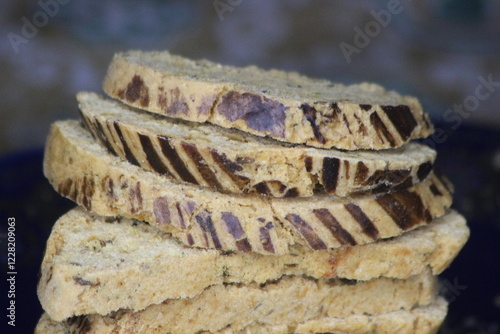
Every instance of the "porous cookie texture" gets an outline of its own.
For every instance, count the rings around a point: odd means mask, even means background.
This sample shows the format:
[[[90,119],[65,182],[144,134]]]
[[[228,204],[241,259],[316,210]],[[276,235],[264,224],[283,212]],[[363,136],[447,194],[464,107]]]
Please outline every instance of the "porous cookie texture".
[[[333,149],[327,150],[289,144],[207,124],[197,124],[160,116],[130,108],[119,102],[105,99],[94,93],[79,93],[78,99],[82,117],[91,133],[112,153],[146,169],[169,175],[178,180],[210,187],[219,190],[240,193],[257,193],[278,197],[310,196],[317,192],[323,192],[341,197],[366,192],[378,193],[388,191],[395,187],[405,188],[424,180],[432,170],[436,152],[425,145],[410,143],[400,148],[380,151],[341,151]]]
[[[46,145],[44,161],[44,174],[58,192],[88,209],[105,216],[121,216],[142,220],[171,233],[187,245],[197,247],[269,254],[283,254],[291,252],[289,247],[298,244],[317,250],[370,243],[380,239],[400,235],[404,232],[429,223],[435,218],[444,215],[452,202],[451,186],[444,176],[431,175],[424,181],[410,188],[377,195],[366,195],[349,198],[321,195],[305,198],[275,198],[244,194],[226,194],[205,188],[178,182],[168,176],[144,170],[111,154],[94,140],[88,131],[75,121],[56,122],[52,127]]]
[[[355,280],[365,280],[382,277],[405,279],[431,268],[433,276],[440,274],[456,256],[468,238],[469,232],[464,218],[455,212],[451,212],[431,224],[390,240],[382,240],[372,244],[347,247],[329,251],[309,251],[303,247],[297,246],[290,255],[269,256],[252,253],[230,253],[208,249],[188,248],[172,238],[169,234],[142,222],[123,218],[101,217],[82,208],[75,208],[56,221],[47,243],[38,286],[38,296],[44,310],[54,319],[61,320],[76,315],[97,313],[106,314],[121,309],[140,310],[152,304],[157,304],[167,299],[194,297],[211,285],[227,283],[261,284],[278,279],[285,275],[292,276],[304,275],[314,278],[330,278],[337,277]],[[180,280],[179,276],[189,278]]]
[[[397,311],[373,316],[359,315],[351,315],[344,318],[322,318],[291,325],[286,324],[275,326],[250,326],[239,332],[243,334],[281,334],[285,333],[306,334],[346,333],[359,334],[385,334],[389,333],[408,334],[430,334],[437,333],[447,313],[447,304],[444,299],[438,298],[435,303],[424,307],[417,307],[409,311]],[[218,333],[225,334],[235,333],[230,327]],[[210,334],[206,332],[201,334]]]
[[[122,216],[146,221],[171,233],[189,246],[246,252],[250,251],[267,254],[280,254],[289,253],[289,246],[300,244],[315,250],[336,248],[343,246],[370,243],[382,238],[397,236],[416,227],[430,223],[433,219],[444,215],[452,201],[450,186],[444,176],[431,175],[424,181],[410,188],[374,196],[369,195],[346,198],[322,195],[305,198],[277,198],[236,194],[226,194],[187,184],[180,184],[170,177],[147,171],[122,160],[109,153],[95,141],[89,133],[75,121],[56,122],[51,129],[45,152],[44,171],[48,179],[58,192],[90,210],[105,216]]]
[[[268,136],[282,141],[324,148],[357,149],[381,149],[399,147],[412,139],[426,137],[434,130],[429,117],[416,98],[400,95],[392,91],[387,91],[377,84],[363,83],[358,85],[346,86],[325,80],[311,79],[296,73],[275,70],[265,71],[254,66],[242,68],[221,65],[206,60],[194,61],[165,52],[151,52],[132,51],[114,55],[103,84],[103,89],[107,94],[128,104],[152,112],[196,122],[208,122],[229,128],[234,128],[262,136]]]
[[[408,334],[432,334],[437,333],[447,313],[447,303],[440,297],[431,305],[416,307],[409,311],[402,310],[375,315],[350,315],[343,318],[334,317],[317,319],[290,324],[284,324],[269,326],[258,324],[246,327],[238,332],[229,327],[216,332],[203,331],[198,334],[230,334],[234,333],[249,334],[314,334],[337,333],[370,334],[385,334],[389,333]],[[73,324],[69,330],[62,322],[52,321],[47,314],[43,314],[35,330],[35,334],[75,334],[100,333],[100,328],[91,327],[86,317],[77,317],[72,319]],[[168,331],[158,331],[158,333],[168,334]],[[128,333],[134,333],[131,328]]]
[[[254,324],[274,325],[284,323],[289,324],[326,317],[335,317],[342,318],[353,314],[366,315],[374,315],[399,310],[410,310],[417,306],[430,305],[436,298],[437,277],[425,272],[405,280],[381,278],[362,282],[327,279],[315,280],[303,277],[284,277],[277,281],[264,284],[227,284],[210,286],[200,294],[192,298],[167,300],[160,304],[152,305],[140,311],[120,310],[104,316],[95,314],[83,315],[87,320],[78,320],[89,323],[90,328],[100,328],[99,333],[126,333],[130,331],[137,333],[195,333],[205,330],[216,332],[230,325],[233,331],[237,331]],[[69,318],[65,325],[70,328],[74,325],[74,319]]]

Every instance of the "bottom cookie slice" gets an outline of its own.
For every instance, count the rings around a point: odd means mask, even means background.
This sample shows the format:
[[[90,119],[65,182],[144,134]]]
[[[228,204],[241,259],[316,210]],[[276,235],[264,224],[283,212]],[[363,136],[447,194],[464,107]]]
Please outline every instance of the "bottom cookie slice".
[[[285,275],[292,276],[304,275],[315,278],[332,278],[337,277],[355,280],[368,280],[383,277],[405,279],[431,268],[434,275],[440,274],[455,257],[466,241],[469,233],[464,217],[453,211],[430,224],[390,240],[381,240],[375,243],[327,251],[310,251],[298,246],[291,255],[269,256],[251,253],[225,253],[217,250],[188,248],[179,243],[167,233],[141,222],[123,218],[105,218],[89,212],[82,208],[75,208],[63,216],[55,223],[45,251],[38,288],[38,295],[43,308],[55,320],[59,321],[76,315],[97,313],[106,314],[119,309],[141,310],[152,304],[158,304],[168,299],[187,298],[196,296],[209,286],[226,283],[260,284],[275,280]],[[190,279],[178,279],[183,276]]]
[[[208,334],[212,333],[227,334],[235,333],[248,334],[308,334],[331,333],[376,334],[388,333],[409,334],[432,334],[438,331],[447,313],[447,302],[442,298],[438,298],[435,302],[427,306],[414,308],[408,311],[402,310],[372,316],[366,315],[352,315],[342,318],[322,318],[299,323],[268,326],[258,324],[236,331],[232,328],[228,327],[217,332],[200,332],[200,334]],[[92,327],[85,317],[78,317],[72,330],[60,322],[52,321],[47,314],[43,314],[35,330],[35,334],[69,334],[96,333],[100,330]],[[167,331],[158,331],[158,333],[170,333]],[[131,333],[134,329],[129,329]]]
[[[105,316],[94,314],[68,318],[64,325],[74,333],[83,322],[89,329],[87,333],[103,334],[136,333],[197,333],[203,331],[217,332],[229,326],[236,332],[248,326],[259,324],[270,326],[285,323],[287,324],[326,317],[336,317],[343,318],[354,314],[363,315],[374,315],[399,310],[412,310],[415,306],[432,304],[436,297],[436,277],[427,271],[406,280],[381,278],[364,282],[335,279],[324,279],[316,280],[303,277],[284,277],[278,281],[262,285],[256,284],[222,284],[211,286],[194,298],[169,300],[157,305],[151,305],[141,311],[119,310]]]

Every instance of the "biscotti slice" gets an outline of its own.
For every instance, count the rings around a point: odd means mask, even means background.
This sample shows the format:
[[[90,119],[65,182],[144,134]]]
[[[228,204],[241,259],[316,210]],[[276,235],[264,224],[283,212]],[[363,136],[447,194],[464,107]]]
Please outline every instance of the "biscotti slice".
[[[210,285],[228,283],[260,284],[280,278],[284,275],[323,278],[339,277],[353,280],[365,280],[382,277],[406,279],[423,271],[430,267],[434,275],[440,274],[456,256],[468,238],[469,232],[463,217],[454,211],[432,223],[390,240],[384,240],[371,244],[342,248],[330,251],[309,251],[303,247],[296,247],[291,255],[269,256],[252,253],[228,253],[215,250],[192,248],[184,246],[164,232],[139,221],[122,218],[104,218],[78,207],[64,215],[55,224],[47,243],[38,286],[38,296],[43,308],[56,319],[64,319],[75,315],[96,313],[105,314],[121,309],[140,310],[151,304],[157,304],[167,299],[194,297]],[[179,276],[188,278],[180,281]]]
[[[389,333],[408,334],[432,334],[437,332],[447,314],[447,302],[442,298],[437,298],[435,302],[429,305],[416,307],[408,311],[402,310],[375,315],[350,315],[343,318],[322,318],[299,323],[268,326],[258,324],[246,327],[238,332],[229,327],[217,332],[211,332],[203,331],[198,334],[231,334],[235,333],[248,334],[310,334],[333,333],[372,334],[385,334]],[[82,334],[101,333],[101,329],[96,326],[92,327],[85,316],[75,317],[70,319],[71,326],[69,330],[65,323],[52,321],[45,312],[40,319],[35,330],[35,334]]]
[[[306,334],[344,333],[357,334],[432,334],[437,333],[445,318],[447,313],[447,302],[442,298],[437,298],[433,304],[422,307],[416,307],[410,311],[401,310],[373,316],[363,315],[351,315],[344,318],[324,318],[312,320],[296,324],[286,324],[275,326],[248,326],[243,330],[238,332],[243,334],[281,334],[285,333]],[[222,334],[231,334],[235,332],[230,327],[218,333]],[[207,332],[200,334],[210,334]]]
[[[365,83],[357,85],[346,86],[325,80],[311,79],[296,73],[275,70],[265,71],[254,66],[242,68],[221,65],[204,60],[194,61],[165,52],[152,52],[131,51],[114,55],[103,84],[104,91],[109,95],[126,103],[152,112],[196,122],[208,122],[229,128],[234,128],[262,136],[268,136],[282,141],[324,148],[334,147],[347,150],[362,149],[381,149],[398,147],[415,138],[426,137],[434,131],[429,117],[416,98],[400,95],[392,91],[387,91],[379,85]]]
[[[180,184],[168,176],[144,170],[111,154],[94,140],[88,131],[75,121],[56,122],[52,127],[47,142],[44,160],[44,172],[49,181],[58,192],[90,210],[105,216],[122,216],[146,221],[173,234],[188,246],[270,254],[280,254],[289,253],[289,246],[299,244],[305,245],[315,250],[328,249],[349,245],[370,243],[380,239],[396,236],[419,226],[424,225],[445,214],[453,200],[446,177],[432,174],[424,181],[410,188],[377,195],[366,195],[349,198],[321,195],[305,198],[275,198],[244,194],[227,194],[188,184]]]
[[[312,148],[305,146],[295,146],[207,124],[194,124],[131,109],[116,101],[106,100],[94,93],[79,93],[78,100],[80,109],[87,128],[109,151],[130,162],[147,169],[170,175],[179,180],[237,193],[259,193],[276,197],[310,196],[321,191],[341,197],[370,191],[375,192],[389,191],[392,187],[409,187],[425,179],[432,170],[436,152],[425,145],[410,143],[398,149],[375,151],[361,151],[353,152]]]
[[[278,281],[261,284],[222,284],[210,286],[200,294],[192,298],[166,300],[160,304],[151,305],[140,311],[121,310],[105,315],[94,314],[86,315],[91,325],[106,328],[103,332],[121,333],[120,328],[127,328],[137,333],[153,333],[162,331],[176,333],[196,333],[203,330],[218,331],[229,325],[236,331],[256,323],[271,325],[304,321],[326,317],[343,317],[353,314],[373,315],[398,310],[409,310],[417,306],[430,304],[435,300],[437,292],[437,278],[427,271],[405,280],[382,278],[366,281],[348,281],[336,279],[314,279],[303,277],[293,277],[285,276]],[[47,312],[52,319],[58,321],[62,321]]]

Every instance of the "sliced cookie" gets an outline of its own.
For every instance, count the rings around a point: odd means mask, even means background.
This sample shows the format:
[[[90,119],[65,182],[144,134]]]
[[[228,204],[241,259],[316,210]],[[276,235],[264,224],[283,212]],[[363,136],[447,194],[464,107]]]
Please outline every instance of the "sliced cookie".
[[[279,280],[262,284],[219,284],[210,286],[193,298],[169,299],[159,304],[151,304],[142,310],[134,311],[124,309],[104,315],[97,314],[85,315],[91,326],[107,328],[102,332],[121,333],[120,328],[128,328],[136,333],[153,333],[160,330],[164,333],[196,333],[203,330],[218,331],[230,325],[234,331],[257,323],[271,325],[304,321],[325,317],[345,317],[352,314],[362,314],[374,315],[399,310],[410,310],[414,307],[429,305],[435,300],[437,292],[437,278],[427,271],[404,280],[381,278],[365,281],[350,281],[335,279],[313,279],[299,276],[293,277],[285,276]],[[70,329],[74,320],[69,318],[66,324]],[[51,314],[47,312],[53,320],[62,321]],[[128,293],[121,289],[120,293]]]
[[[301,145],[296,146],[207,124],[197,124],[154,115],[129,108],[119,102],[106,100],[94,93],[79,93],[78,100],[82,116],[88,129],[109,151],[134,164],[150,170],[169,175],[179,180],[214,188],[218,190],[240,193],[258,193],[275,197],[311,196],[316,192],[323,192],[341,197],[366,192],[384,192],[396,187],[405,188],[424,180],[432,170],[436,152],[425,145],[410,143],[400,148],[380,151],[358,151],[354,152],[318,149]]]
[[[126,103],[152,112],[196,122],[208,122],[229,128],[234,128],[262,136],[268,136],[282,141],[324,148],[334,147],[347,150],[362,149],[381,149],[398,147],[415,138],[427,137],[433,130],[429,115],[425,113],[416,98],[403,96],[374,84],[365,83],[357,85],[346,86],[325,80],[311,79],[295,73],[274,70],[266,71],[253,66],[242,68],[221,65],[204,60],[194,61],[165,52],[151,52],[132,51],[114,55],[103,84],[104,91],[109,95]]]
[[[240,331],[236,331],[229,327],[217,332],[202,331],[198,334],[231,334],[235,333],[248,334],[309,334],[342,333],[385,334],[389,333],[408,334],[436,334],[447,313],[447,302],[441,298],[437,298],[435,302],[426,306],[415,307],[411,311],[402,310],[375,315],[350,315],[343,318],[322,318],[303,322],[268,326],[258,324],[246,327]],[[106,333],[101,328],[91,325],[87,318],[83,316],[72,319],[71,331],[68,330],[64,323],[52,321],[45,312],[40,319],[35,330],[35,334],[89,334]]]
[[[171,233],[187,245],[197,247],[269,254],[280,254],[289,253],[289,246],[301,244],[317,250],[370,243],[380,239],[400,235],[404,232],[429,223],[435,218],[443,216],[452,203],[451,186],[444,176],[432,174],[424,181],[410,188],[377,195],[366,195],[349,198],[321,195],[305,198],[277,198],[239,194],[226,194],[192,185],[180,184],[170,177],[143,170],[109,153],[76,121],[56,122],[52,127],[45,150],[44,172],[50,182],[58,192],[90,210],[105,216],[122,216],[146,221]]]
[[[199,294],[210,285],[227,283],[260,284],[279,279],[283,276],[306,276],[314,278],[332,278],[336,277],[353,280],[367,280],[382,277],[405,279],[417,274],[430,267],[434,275],[440,274],[456,256],[468,238],[469,232],[464,218],[455,212],[451,212],[434,222],[398,237],[370,244],[342,248],[329,251],[311,251],[297,245],[291,254],[272,256],[249,253],[230,253],[209,249],[190,248],[183,245],[166,233],[143,222],[122,218],[101,217],[82,208],[75,208],[56,221],[47,243],[38,286],[38,296],[44,310],[56,319],[64,319],[75,315],[96,313],[105,314],[121,309],[140,310],[152,304],[157,304],[167,299],[192,297]],[[190,278],[184,281],[178,277]]]

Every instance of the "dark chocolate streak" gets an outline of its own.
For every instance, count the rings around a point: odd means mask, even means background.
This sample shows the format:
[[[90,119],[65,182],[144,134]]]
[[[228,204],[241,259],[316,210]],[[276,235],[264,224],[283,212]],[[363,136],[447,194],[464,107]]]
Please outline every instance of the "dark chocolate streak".
[[[285,127],[286,111],[290,107],[286,107],[278,101],[269,99],[264,96],[260,96],[255,94],[247,93],[242,94],[235,91],[229,91],[221,98],[217,108],[217,112],[226,118],[230,122],[234,122],[240,119],[245,120],[248,126],[252,129],[261,132],[268,132],[276,137],[285,138]]]
[[[330,106],[334,114],[340,114],[342,112],[340,108],[336,102],[332,102]]]
[[[350,162],[348,160],[344,160],[345,175],[346,179],[349,179],[350,177]]]
[[[126,159],[131,163],[137,166],[141,166],[140,165],[136,158],[133,154],[128,145],[127,142],[124,137],[122,132],[118,121],[114,121],[113,124],[115,130],[122,144],[124,150],[125,156]]]
[[[299,192],[297,188],[291,188],[287,190],[284,196],[285,197],[297,197],[299,196]]]
[[[84,279],[78,276],[74,276],[73,279],[77,284],[84,286],[96,286],[100,284],[98,283],[87,280]]]
[[[413,131],[417,126],[418,124],[416,120],[409,107],[405,105],[399,105],[397,106],[381,106],[382,109],[387,115],[401,136],[405,141],[410,137]]]
[[[379,232],[377,228],[367,216],[361,208],[355,204],[351,203],[345,205],[346,209],[351,215],[359,224],[362,228],[364,233],[372,239],[377,241],[379,234]]]
[[[359,125],[358,129],[358,133],[360,133],[365,136],[367,136],[367,130],[365,125],[362,121],[357,114],[354,114],[354,116],[357,121]]]
[[[348,231],[344,229],[335,217],[331,214],[329,210],[325,209],[314,209],[313,212],[318,219],[322,222],[324,226],[328,228],[332,235],[338,240],[340,244],[345,245],[356,245],[356,241]]]
[[[406,190],[402,190],[395,193],[382,195],[376,198],[378,203],[396,223],[402,230],[407,230],[424,221],[428,223],[433,220],[427,208],[424,205],[421,198],[418,194]]]
[[[346,115],[344,113],[343,118],[343,122],[346,127],[347,127],[349,134],[353,135],[352,134],[352,132],[350,128],[350,124],[348,120],[347,119]]]
[[[130,187],[129,192],[129,201],[131,205],[131,209],[132,213],[135,213],[142,209],[143,202],[142,195],[140,187],[140,183],[139,180],[136,184],[135,189],[134,187]]]
[[[181,179],[187,182],[198,184],[197,180],[194,177],[189,171],[182,160],[179,156],[175,149],[171,146],[169,138],[161,136],[157,136],[158,140],[162,149],[164,155],[170,162],[170,163],[177,173]]]
[[[237,186],[242,189],[248,184],[249,178],[235,174],[236,171],[242,171],[243,167],[239,164],[228,159],[225,154],[220,154],[215,150],[211,150],[210,152],[213,159],[221,169],[222,171],[226,173]]]
[[[208,211],[205,210],[205,211],[195,216],[196,220],[204,232],[208,232],[213,240],[214,246],[217,249],[221,249],[222,247],[216,231],[214,226],[210,215]]]
[[[222,169],[228,173],[231,172],[233,173],[237,171],[242,171],[243,167],[239,164],[228,159],[225,153],[220,154],[215,150],[211,150],[210,152],[212,156],[214,159]],[[236,160],[244,161],[248,159],[240,157]]]
[[[326,192],[329,193],[335,192],[337,185],[339,173],[340,165],[340,159],[336,158],[325,157],[323,160],[322,173],[322,178],[323,186]]]
[[[435,184],[431,184],[430,187],[431,192],[436,196],[441,196],[443,195],[439,190]]]
[[[73,183],[72,179],[69,179],[69,178],[64,181],[58,184],[58,193],[73,200],[75,196],[72,196],[71,191],[73,188]]]
[[[373,112],[370,116],[370,121],[372,124],[376,131],[378,136],[380,137],[383,141],[385,137],[389,142],[392,148],[396,146],[396,142],[394,138],[380,118],[377,112]]]
[[[171,217],[169,207],[168,199],[165,197],[160,197],[156,199],[155,198],[153,205],[153,211],[155,218],[156,221],[158,225],[167,224],[171,224]]]
[[[186,226],[182,211],[179,202],[177,202],[176,205],[177,212],[178,214],[181,227],[184,229],[186,228]]]
[[[268,195],[270,194],[270,190],[265,182],[262,182],[255,184],[253,187],[257,192],[263,195]]]
[[[251,252],[252,250],[251,244],[249,242],[247,238],[244,238],[236,241],[236,245],[239,251],[242,252]]]
[[[208,185],[217,189],[223,189],[223,187],[218,181],[216,176],[199,152],[195,145],[190,143],[182,142],[181,145],[195,165],[200,173],[202,177],[207,183]]]
[[[305,163],[306,171],[311,173],[313,165],[312,167],[313,162],[312,157],[308,156],[306,156],[304,161]]]
[[[364,185],[368,185],[383,184],[390,185],[399,184],[408,179],[411,174],[411,169],[397,169],[395,170],[376,170],[364,183]]]
[[[275,253],[275,251],[269,231],[271,229],[274,227],[271,222],[268,222],[264,227],[260,227],[259,229],[260,235],[260,239],[261,243],[263,246],[264,250],[270,253]],[[259,221],[266,221],[261,218],[258,218]]]
[[[320,131],[318,126],[316,122],[316,118],[317,110],[313,107],[308,104],[302,104],[299,108],[303,111],[304,115],[311,125],[313,132],[314,135],[317,141],[323,144],[325,143],[325,140]]]
[[[191,234],[189,233],[188,232],[187,238],[188,244],[189,246],[193,246],[194,244],[194,240]]]
[[[354,180],[355,184],[358,185],[365,181],[366,180],[368,172],[368,168],[362,161],[358,161],[356,169],[356,172]]]
[[[85,175],[82,183],[81,186],[80,196],[81,194],[81,203],[86,209],[90,211],[92,208],[92,203],[91,199],[94,193],[94,190],[95,184],[93,179],[89,177],[89,180]]]
[[[102,125],[98,120],[94,119],[94,123],[96,128],[95,131],[99,140],[105,147],[108,151],[116,155],[118,155],[117,154],[114,149],[107,137],[104,131],[104,129]]]
[[[70,318],[69,318],[63,322],[65,329],[68,333],[77,334],[85,334],[91,331],[92,330],[92,326],[88,316],[84,315],[80,315],[82,316],[74,316]]]
[[[134,76],[127,86],[125,93],[125,97],[127,101],[132,103],[139,99],[140,105],[143,107],[147,107],[149,104],[149,91],[142,78],[138,75],[134,75]]]
[[[229,233],[236,239],[241,239],[245,234],[245,233],[238,218],[235,216],[230,212],[222,212],[221,215],[222,220],[225,222],[227,228]]]
[[[146,158],[149,163],[154,170],[162,174],[168,175],[171,173],[167,167],[163,162],[157,152],[154,148],[151,139],[146,135],[138,133],[141,145],[145,154],[146,154]]]
[[[429,175],[433,168],[433,166],[432,162],[428,161],[429,162],[422,163],[419,167],[417,173],[417,175],[420,181],[423,181]]]
[[[284,218],[289,221],[292,225],[306,240],[313,250],[317,250],[322,249],[326,249],[327,247],[323,241],[319,237],[308,223],[304,221],[301,217],[295,214],[289,214]]]

